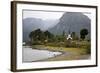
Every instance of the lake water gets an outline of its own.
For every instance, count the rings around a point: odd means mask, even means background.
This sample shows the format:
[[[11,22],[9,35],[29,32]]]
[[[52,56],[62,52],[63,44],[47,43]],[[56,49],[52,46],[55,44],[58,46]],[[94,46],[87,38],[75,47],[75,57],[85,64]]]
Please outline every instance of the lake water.
[[[63,53],[59,52],[55,52],[47,50],[43,50],[33,49],[29,47],[23,47],[22,52],[22,61],[25,62],[30,62],[42,60],[54,57]]]

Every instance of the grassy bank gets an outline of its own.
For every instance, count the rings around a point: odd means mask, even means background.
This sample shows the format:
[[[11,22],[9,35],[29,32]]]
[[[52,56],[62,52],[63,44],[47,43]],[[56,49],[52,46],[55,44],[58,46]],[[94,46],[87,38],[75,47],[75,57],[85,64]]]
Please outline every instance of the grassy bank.
[[[87,53],[87,50],[88,48],[85,47],[80,47],[79,48],[78,47],[76,48],[76,47],[73,48],[73,47],[63,47],[62,45],[61,47],[53,46],[52,45],[33,45],[32,48],[34,48],[34,49],[40,49],[40,50],[51,50],[51,51],[59,51],[59,52],[63,52],[64,54],[60,56],[57,57],[54,57],[54,58],[48,59],[46,61],[59,61],[59,60],[78,60],[78,59],[85,59],[86,58],[87,59],[90,56],[90,53]],[[68,53],[70,53],[68,54]],[[90,48],[90,47],[89,48]]]

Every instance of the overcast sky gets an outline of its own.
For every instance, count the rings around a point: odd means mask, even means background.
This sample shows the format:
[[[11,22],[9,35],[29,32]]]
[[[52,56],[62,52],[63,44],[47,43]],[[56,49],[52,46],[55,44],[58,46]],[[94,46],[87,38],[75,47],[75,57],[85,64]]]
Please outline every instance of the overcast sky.
[[[53,20],[54,19],[55,20],[61,18],[64,13],[65,12],[53,12],[41,11],[23,11],[23,18],[39,18],[43,20],[49,20],[49,19]]]
[[[50,19],[52,20],[55,19],[53,20],[60,19],[65,12],[57,12],[43,11],[34,11],[24,10],[23,13],[23,18],[39,18],[43,20],[49,20]],[[85,15],[89,17],[90,18],[91,18],[91,14],[89,13],[82,13]]]

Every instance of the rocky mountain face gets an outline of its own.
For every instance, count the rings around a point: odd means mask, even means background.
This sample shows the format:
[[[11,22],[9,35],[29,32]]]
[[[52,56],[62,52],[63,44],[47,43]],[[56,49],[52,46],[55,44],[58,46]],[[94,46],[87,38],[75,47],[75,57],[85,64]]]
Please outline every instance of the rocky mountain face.
[[[70,32],[77,32],[75,33],[79,34],[81,29],[85,28],[88,29],[88,30],[90,34],[90,28],[91,30],[90,26],[91,28],[91,21],[87,16],[82,14],[83,13],[79,13],[73,12],[75,13],[71,12],[66,12],[68,13],[64,13],[62,17],[60,19],[59,23],[55,26],[53,28],[49,29],[50,32],[54,34],[62,34],[64,30],[67,34],[70,29]]]

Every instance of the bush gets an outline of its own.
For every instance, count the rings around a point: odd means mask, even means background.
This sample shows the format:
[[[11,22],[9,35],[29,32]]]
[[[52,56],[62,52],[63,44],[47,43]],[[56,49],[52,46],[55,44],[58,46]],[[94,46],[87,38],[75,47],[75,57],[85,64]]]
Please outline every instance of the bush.
[[[76,48],[80,47],[76,44],[76,41],[66,41],[65,45],[66,43],[66,47],[71,47]]]
[[[31,43],[33,44],[31,45],[42,45],[44,44],[40,41],[36,41]]]
[[[86,52],[86,54],[91,54],[91,45],[89,44],[85,46]]]
[[[91,54],[91,44],[89,42],[88,44],[82,45],[79,47],[82,48],[85,50],[85,54]]]
[[[47,43],[44,45],[49,46],[59,47],[63,47],[64,45],[64,43],[59,43],[61,42],[58,43],[54,42],[52,43]]]

